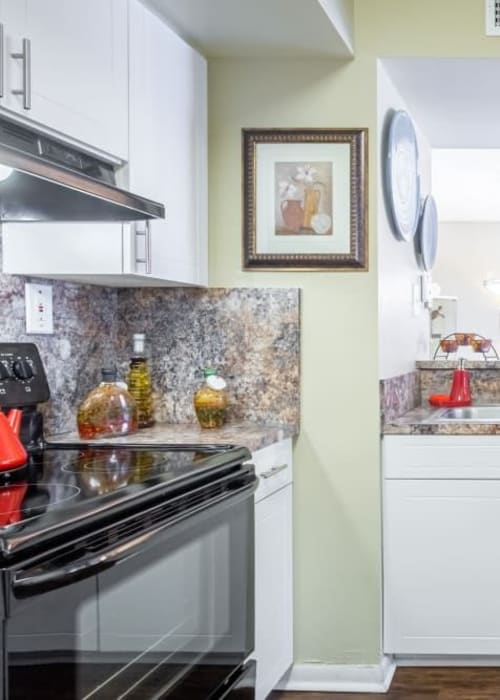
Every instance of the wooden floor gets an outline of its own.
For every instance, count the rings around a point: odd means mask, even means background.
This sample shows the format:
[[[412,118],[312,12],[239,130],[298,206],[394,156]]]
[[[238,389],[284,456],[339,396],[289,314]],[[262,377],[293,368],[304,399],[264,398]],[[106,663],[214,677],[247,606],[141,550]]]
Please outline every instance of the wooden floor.
[[[451,667],[447,668],[399,667],[396,672],[389,692],[385,694],[371,693],[326,693],[282,692],[276,691],[270,695],[269,700],[426,700],[500,700],[500,667]]]

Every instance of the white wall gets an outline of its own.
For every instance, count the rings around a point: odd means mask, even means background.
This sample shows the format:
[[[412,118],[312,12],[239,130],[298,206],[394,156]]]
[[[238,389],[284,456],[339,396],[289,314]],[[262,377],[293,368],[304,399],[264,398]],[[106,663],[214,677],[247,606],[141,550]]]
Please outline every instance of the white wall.
[[[379,377],[384,379],[413,371],[415,367],[415,360],[429,358],[429,312],[422,307],[418,316],[413,315],[413,285],[419,281],[420,270],[417,265],[413,241],[397,241],[392,231],[385,205],[378,208],[379,326]],[[378,98],[377,102],[378,118],[378,147],[382,150],[383,136],[387,127],[387,115],[390,110],[409,110],[387,72],[380,59],[377,68]],[[422,197],[430,192],[431,154],[429,144],[415,123],[418,139],[420,180]],[[379,179],[379,202],[384,203],[383,180],[383,172]],[[383,156],[380,167],[384,166]]]
[[[457,331],[474,332],[492,339],[497,349],[500,350],[500,295],[495,295],[483,287],[483,280],[489,278],[500,278],[500,222],[440,222],[439,229],[438,253],[432,279],[441,286],[441,295],[458,296],[457,309]]]

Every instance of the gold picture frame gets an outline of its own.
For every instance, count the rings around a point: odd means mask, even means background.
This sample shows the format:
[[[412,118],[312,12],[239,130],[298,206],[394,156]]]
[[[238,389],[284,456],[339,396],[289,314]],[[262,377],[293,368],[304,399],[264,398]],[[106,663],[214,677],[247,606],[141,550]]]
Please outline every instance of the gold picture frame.
[[[248,270],[351,271],[366,271],[368,267],[367,200],[367,168],[368,130],[364,128],[344,128],[340,129],[242,129],[243,188],[243,268]]]

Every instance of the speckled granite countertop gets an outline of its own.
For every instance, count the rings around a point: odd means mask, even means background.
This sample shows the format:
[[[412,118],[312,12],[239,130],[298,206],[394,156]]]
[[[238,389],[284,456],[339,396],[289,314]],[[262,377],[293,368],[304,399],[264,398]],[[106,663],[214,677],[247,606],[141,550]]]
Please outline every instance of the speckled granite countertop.
[[[387,423],[383,427],[382,433],[386,435],[491,435],[500,434],[500,423],[457,422],[443,423],[432,423],[422,422],[430,419],[433,413],[443,409],[434,409],[429,406],[422,406],[417,408],[413,409],[402,416]]]
[[[180,424],[159,423],[148,429],[142,429],[137,432],[126,436],[89,441],[82,441],[76,432],[53,435],[46,438],[47,443],[88,442],[98,445],[103,442],[121,444],[183,444],[187,443],[196,444],[233,444],[247,447],[252,452],[297,434],[296,426],[285,426],[259,425],[250,423],[228,424],[220,429],[201,429],[195,424],[188,423]]]

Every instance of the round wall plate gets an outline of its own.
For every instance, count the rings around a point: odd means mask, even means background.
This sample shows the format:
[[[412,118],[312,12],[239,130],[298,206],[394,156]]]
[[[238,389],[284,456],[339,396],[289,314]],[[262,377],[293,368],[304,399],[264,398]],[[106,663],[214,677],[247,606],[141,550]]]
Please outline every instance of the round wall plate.
[[[420,199],[418,169],[418,148],[416,134],[412,120],[406,111],[401,110],[395,112],[390,122],[387,141],[387,151],[385,165],[385,175],[388,205],[391,221],[395,235],[399,240],[410,241],[416,233],[418,223],[420,207]]]
[[[424,201],[421,214],[416,242],[417,254],[417,261],[422,270],[429,272],[434,266],[437,254],[438,230],[438,217],[436,204],[433,195],[428,195]]]

